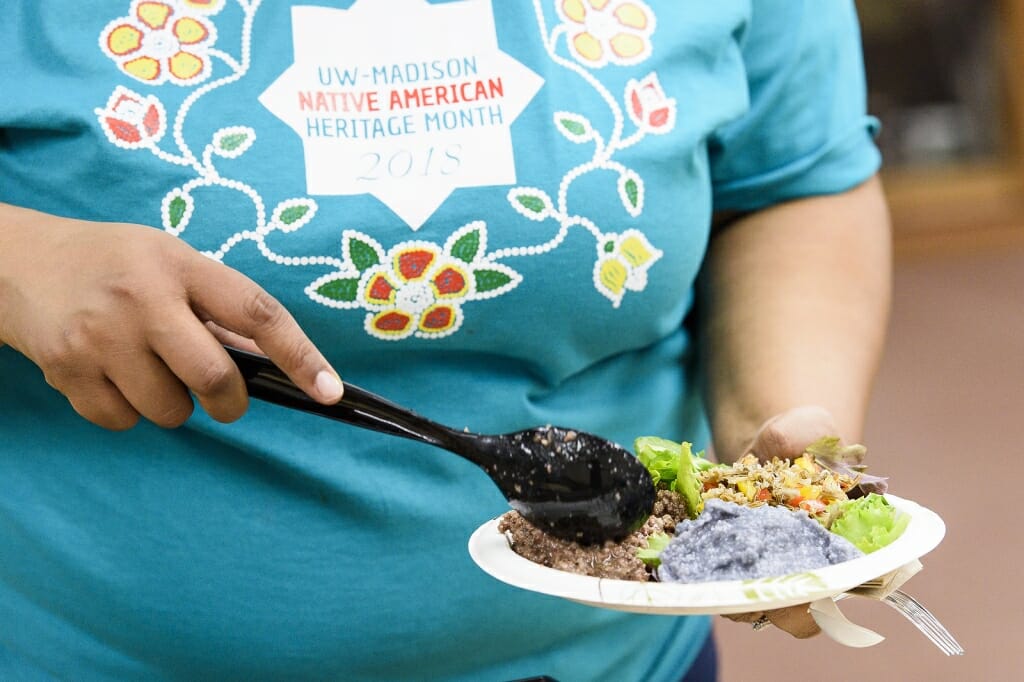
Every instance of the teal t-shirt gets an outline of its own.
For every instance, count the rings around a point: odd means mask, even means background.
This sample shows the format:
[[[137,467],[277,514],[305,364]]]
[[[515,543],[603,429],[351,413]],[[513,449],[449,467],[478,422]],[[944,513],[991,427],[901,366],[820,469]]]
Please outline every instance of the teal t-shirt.
[[[854,3],[840,0],[455,0],[342,0],[309,4],[267,0],[128,0],[31,2],[15,0],[0,22],[0,201],[82,219],[133,223],[164,230],[256,280],[285,304],[345,378],[452,427],[498,433],[549,422],[588,430],[629,445],[637,435],[656,435],[706,444],[688,316],[714,210],[750,210],[797,197],[846,190],[875,173],[880,158],[870,136]],[[240,421],[222,425],[197,412],[182,429],[163,430],[145,422],[125,433],[107,432],[81,419],[32,364],[11,348],[1,348],[0,364],[0,677],[93,679],[432,679],[505,680],[547,673],[559,680],[673,680],[682,676],[709,631],[709,619],[634,615],[592,608],[508,587],[477,569],[465,549],[471,531],[508,507],[483,472],[448,452],[256,402]],[[48,253],[31,253],[41,268],[74,268]]]

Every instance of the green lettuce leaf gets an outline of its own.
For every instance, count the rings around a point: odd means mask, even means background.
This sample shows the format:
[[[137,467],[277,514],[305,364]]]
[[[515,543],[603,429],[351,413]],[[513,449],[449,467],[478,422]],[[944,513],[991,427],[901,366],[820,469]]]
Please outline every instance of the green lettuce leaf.
[[[658,437],[649,436],[637,438],[634,443],[634,448],[640,461],[646,466],[656,486],[662,484],[681,495],[687,506],[687,511],[690,518],[696,518],[703,509],[702,486],[697,476],[697,472],[716,465],[702,457],[703,453],[693,454],[691,442],[678,443]]]
[[[671,537],[665,533],[656,533],[651,535],[647,539],[647,547],[638,549],[637,556],[646,564],[653,567],[660,566],[660,560],[659,556],[661,552],[669,544]]]
[[[830,530],[848,540],[866,554],[886,546],[898,538],[906,528],[909,522],[909,515],[897,516],[897,510],[881,495],[870,493],[864,497],[842,503],[838,515],[832,523]]]
[[[704,505],[702,494],[703,487],[701,482],[698,478],[690,442],[682,442],[681,447],[680,465],[673,489],[682,496],[686,503],[688,513],[691,519],[696,518],[703,510]]]
[[[649,436],[637,438],[634,443],[634,449],[638,457],[648,470],[656,486],[662,482],[670,484],[676,479],[681,451],[681,444],[658,437]]]

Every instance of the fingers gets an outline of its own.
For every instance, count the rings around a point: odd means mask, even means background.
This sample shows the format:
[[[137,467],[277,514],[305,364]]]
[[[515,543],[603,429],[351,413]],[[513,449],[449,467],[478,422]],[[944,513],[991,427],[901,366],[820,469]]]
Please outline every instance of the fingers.
[[[182,425],[193,413],[193,403],[185,387],[162,360],[151,352],[140,351],[116,358],[108,364],[106,376],[137,413],[161,427],[172,428]]]
[[[140,414],[123,395],[121,391],[109,380],[100,366],[74,363],[68,353],[51,352],[43,356],[43,361],[35,360],[43,371],[46,382],[53,388],[63,394],[76,412],[85,419],[101,427],[116,431],[131,429],[139,420]]]
[[[765,612],[772,624],[798,639],[806,639],[819,634],[821,630],[809,612],[807,605],[802,605]]]
[[[266,353],[250,339],[235,333],[220,326],[212,321],[206,321],[205,326],[221,344],[260,355],[266,355]]]
[[[836,436],[838,431],[834,418],[826,409],[816,406],[804,406],[792,409],[768,420],[761,427],[753,440],[744,452],[752,452],[763,462],[777,456],[781,459],[798,457],[812,443],[825,436]]]
[[[87,420],[104,428],[116,431],[122,431],[132,428],[138,422],[140,415],[116,387],[103,376],[94,380],[76,383],[73,391],[66,392],[65,396],[77,413]]]
[[[151,332],[148,340],[161,362],[173,371],[177,379],[193,393],[203,409],[214,419],[221,422],[231,422],[240,418],[248,408],[248,395],[243,379],[237,367],[224,350],[221,344],[193,314],[191,310],[185,309],[177,317],[170,319],[162,330]]]
[[[202,282],[201,286],[188,286],[190,303],[203,320],[209,320],[234,333],[250,339],[304,391],[319,402],[330,404],[340,400],[343,388],[337,374],[283,306],[265,291],[245,276],[221,264],[203,258],[195,264],[189,282]]]
[[[773,625],[794,637],[798,639],[806,639],[819,634],[821,630],[811,615],[807,604],[773,610],[733,614],[724,614],[724,617],[735,622],[749,623],[754,624],[764,623],[766,619]],[[763,626],[756,627],[759,631]]]
[[[114,429],[130,428],[142,415],[160,426],[174,427],[186,421],[194,408],[191,393],[214,419],[228,422],[242,416],[249,403],[241,374],[222,347],[225,340],[248,350],[262,350],[302,389],[320,402],[332,403],[341,398],[342,385],[334,371],[282,305],[245,276],[202,255],[169,234],[126,224],[61,221],[54,229],[35,232],[57,236],[48,247],[61,254],[60,262],[76,263],[74,268],[18,269],[10,305],[5,298],[2,338],[39,366],[48,382],[64,394],[79,413],[99,425]],[[207,320],[218,326],[204,327]]]
[[[236,420],[247,410],[248,396],[240,372],[223,348],[224,343],[264,353],[313,399],[329,404],[341,398],[342,385],[333,369],[281,304],[244,275],[206,257],[166,234],[114,224],[106,226],[110,237],[96,241],[92,227],[62,241],[79,268],[55,271],[40,279],[35,289],[54,292],[39,298],[48,305],[33,307],[27,298],[4,319],[20,332],[16,336],[4,330],[4,341],[19,338],[19,351],[35,361],[52,385],[63,393],[80,414],[103,427],[120,430],[132,427],[141,416],[163,427],[175,427],[185,422],[194,410],[193,396],[213,419],[224,422]]]

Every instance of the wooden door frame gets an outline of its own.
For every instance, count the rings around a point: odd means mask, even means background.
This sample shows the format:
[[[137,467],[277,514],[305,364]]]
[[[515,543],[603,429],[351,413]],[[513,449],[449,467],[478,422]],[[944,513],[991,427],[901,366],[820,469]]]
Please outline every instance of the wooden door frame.
[[[1024,76],[1018,71],[1024,71],[1024,0],[997,0],[997,50],[993,56],[1003,96],[1006,148],[999,158],[985,161],[923,168],[883,168],[882,174],[893,219],[896,253],[905,256],[946,251],[953,252],[1011,244],[1024,246]]]

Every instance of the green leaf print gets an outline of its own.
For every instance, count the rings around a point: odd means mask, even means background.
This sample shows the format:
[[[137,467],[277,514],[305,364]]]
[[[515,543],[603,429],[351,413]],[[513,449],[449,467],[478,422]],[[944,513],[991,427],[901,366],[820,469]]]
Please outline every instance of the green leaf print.
[[[643,185],[641,180],[637,174],[630,170],[620,175],[618,182],[618,189],[620,198],[624,207],[630,215],[636,217],[642,212],[643,206]]]
[[[560,123],[566,131],[575,136],[583,136],[586,132],[586,127],[577,121],[566,118],[560,121]]]
[[[309,210],[309,206],[300,204],[298,205],[290,206],[282,211],[280,215],[280,221],[285,225],[290,225],[301,219]]]
[[[236,133],[222,137],[219,141],[219,145],[222,150],[230,152],[235,150],[243,144],[248,139],[248,135],[244,133]]]
[[[469,231],[463,235],[452,245],[451,252],[452,256],[466,263],[471,263],[476,257],[481,245],[480,233],[479,229]]]
[[[283,201],[274,208],[269,222],[272,226],[285,232],[291,232],[297,230],[311,221],[317,212],[317,203],[310,198],[295,198]]]
[[[473,272],[475,278],[476,290],[479,293],[493,291],[501,288],[507,285],[513,281],[513,277],[504,271],[495,269],[478,269]]]
[[[380,261],[377,251],[368,243],[359,239],[351,238],[348,243],[348,252],[355,268],[361,272],[380,263]]]
[[[628,202],[631,206],[636,207],[638,200],[638,187],[635,179],[631,178],[624,183],[624,187]]]
[[[213,152],[222,157],[229,158],[236,158],[242,155],[253,143],[255,139],[255,130],[246,126],[232,126],[217,130],[213,136],[212,145]]]
[[[173,188],[161,201],[161,215],[162,227],[172,235],[180,235],[186,228],[194,211],[194,201],[190,194],[180,188]]]
[[[588,119],[578,114],[566,112],[557,112],[554,116],[557,128],[566,138],[575,143],[581,143],[585,142],[593,137],[593,129]]]
[[[586,129],[580,122],[569,119],[563,119],[561,122],[562,126],[570,133],[577,136],[583,135],[586,131]]]
[[[172,228],[176,228],[180,225],[188,207],[186,200],[180,194],[172,197],[168,204],[168,215],[169,223]]]
[[[316,292],[321,295],[332,300],[350,302],[355,300],[357,296],[359,288],[359,278],[347,277],[341,277],[324,282],[317,287]]]
[[[543,191],[537,188],[529,187],[515,187],[508,192],[507,198],[514,209],[523,216],[535,221],[542,221],[553,212],[552,202],[549,196]]]
[[[529,211],[535,213],[541,213],[545,208],[545,203],[540,197],[529,195],[521,195],[515,198],[521,205]]]

